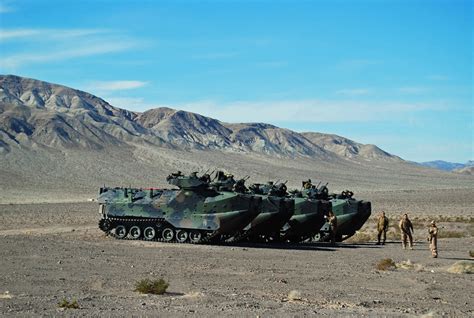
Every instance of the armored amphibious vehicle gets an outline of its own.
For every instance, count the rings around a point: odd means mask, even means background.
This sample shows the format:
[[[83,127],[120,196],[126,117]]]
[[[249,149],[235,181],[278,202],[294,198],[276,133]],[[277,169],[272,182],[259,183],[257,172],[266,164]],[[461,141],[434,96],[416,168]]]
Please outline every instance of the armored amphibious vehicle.
[[[246,226],[260,213],[262,198],[250,195],[217,190],[209,187],[208,176],[198,177],[196,172],[186,177],[179,172],[168,176],[166,181],[179,189],[160,189],[114,188],[104,187],[100,189],[98,200],[102,217],[99,223],[100,229],[120,239],[128,238],[133,239],[156,240],[167,242],[196,243],[219,241],[221,236],[233,236]]]
[[[259,184],[253,184],[248,188],[244,185],[249,176],[243,178],[235,181],[232,174],[226,174],[221,171],[217,171],[215,179],[210,183],[212,187],[221,191],[231,191],[242,194],[246,194],[261,198],[262,202],[261,207],[261,212],[243,229],[236,235],[225,240],[229,242],[249,241],[256,242],[270,242],[278,239],[280,234],[280,230],[294,213],[294,200],[278,193],[278,189],[271,183],[263,185]]]

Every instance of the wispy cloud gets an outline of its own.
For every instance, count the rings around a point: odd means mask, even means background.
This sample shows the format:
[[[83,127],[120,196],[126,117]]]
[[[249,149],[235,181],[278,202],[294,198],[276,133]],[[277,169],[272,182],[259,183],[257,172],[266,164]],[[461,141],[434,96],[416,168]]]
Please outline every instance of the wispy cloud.
[[[67,39],[73,37],[80,37],[103,33],[107,32],[107,30],[101,29],[35,29],[22,28],[18,29],[0,29],[0,41],[4,41],[20,39],[25,39],[38,38],[42,41],[46,40],[63,39]]]
[[[0,2],[0,14],[7,13],[15,11],[14,10],[12,7],[5,5],[7,4],[1,4]]]
[[[92,82],[89,86],[89,88],[93,88],[100,91],[108,91],[123,90],[127,90],[139,88],[144,86],[148,84],[148,82],[132,80],[124,80],[122,81],[96,81]]]
[[[368,95],[372,93],[373,91],[372,89],[364,88],[356,88],[352,89],[343,89],[336,91],[336,94],[340,95],[349,96],[357,96]]]
[[[0,68],[13,69],[30,64],[35,63],[50,62],[90,56],[123,51],[133,47],[135,43],[126,42],[120,43],[108,42],[96,43],[84,46],[79,46],[75,48],[67,48],[57,51],[46,51],[35,53],[30,53],[7,56],[0,61]]]
[[[40,31],[39,30],[29,29],[19,29],[9,30],[1,29],[0,32],[0,41],[3,41],[11,39],[24,38],[39,35]]]
[[[264,122],[277,123],[288,122],[299,123],[346,122],[365,122],[389,120],[406,120],[408,114],[415,114],[419,112],[428,110],[435,111],[443,110],[444,105],[429,103],[378,102],[357,102],[350,100],[286,100],[284,101],[264,101],[260,102],[244,101],[240,101],[225,103],[220,103],[213,101],[204,101],[174,105],[165,105],[170,107],[194,112],[229,122]]]
[[[412,86],[408,86],[406,87],[402,87],[398,88],[398,90],[400,93],[407,94],[419,94],[428,92],[430,89],[426,87]]]
[[[105,97],[104,99],[110,104],[116,107],[124,108],[124,109],[141,112],[159,106],[153,105],[155,104],[148,103],[143,99],[145,98],[135,97]]]
[[[358,71],[366,68],[372,66],[377,65],[382,63],[382,61],[381,60],[371,59],[346,59],[348,60],[343,60],[339,62],[336,66],[337,69],[344,71]]]
[[[438,74],[433,74],[435,75],[430,75],[426,77],[428,80],[437,81],[446,81],[451,79],[447,76]]]
[[[239,52],[212,52],[214,53],[197,54],[192,56],[193,59],[211,60],[220,59],[228,59],[236,57],[239,55]]]
[[[266,61],[264,62],[260,62],[256,63],[256,66],[264,68],[271,68],[269,69],[278,68],[284,67],[288,65],[288,62],[286,61]]]
[[[29,29],[4,29],[0,30],[0,42],[4,42],[21,39],[21,42],[17,42],[9,48],[9,55],[4,55],[0,61],[0,70],[10,72],[17,72],[19,68],[32,64],[54,62],[123,51],[138,47],[141,43],[134,39],[129,38],[124,34],[104,29]]]

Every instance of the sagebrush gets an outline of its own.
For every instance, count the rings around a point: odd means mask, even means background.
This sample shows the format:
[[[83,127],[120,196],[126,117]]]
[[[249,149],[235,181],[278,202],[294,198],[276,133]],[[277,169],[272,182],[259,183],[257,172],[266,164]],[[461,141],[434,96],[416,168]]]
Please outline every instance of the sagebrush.
[[[379,270],[385,271],[386,270],[394,269],[396,266],[395,262],[390,258],[386,258],[379,261],[376,265],[376,269]]]
[[[159,295],[164,294],[169,286],[169,285],[164,279],[160,278],[160,279],[153,280],[149,279],[143,279],[139,281],[135,284],[135,291],[145,294],[155,294]]]
[[[79,308],[79,304],[78,304],[77,300],[73,299],[74,300],[70,301],[65,298],[63,298],[61,302],[58,303],[58,307],[68,309],[77,309]]]

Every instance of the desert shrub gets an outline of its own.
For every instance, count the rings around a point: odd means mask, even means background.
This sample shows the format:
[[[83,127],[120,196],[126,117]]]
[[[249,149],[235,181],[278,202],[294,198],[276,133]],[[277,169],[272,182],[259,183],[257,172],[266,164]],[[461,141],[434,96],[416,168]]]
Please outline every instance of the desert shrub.
[[[414,218],[415,219],[411,219],[412,225],[413,223],[413,227],[418,229],[423,228],[425,228],[427,226],[426,222],[427,224],[426,220],[422,219]]]
[[[301,292],[297,290],[291,290],[288,295],[287,299],[293,301],[298,301],[302,300]]]
[[[63,298],[61,302],[58,303],[58,307],[68,309],[77,309],[79,308],[79,304],[78,304],[77,300],[73,299],[72,301],[69,301],[65,298]]]
[[[143,279],[139,281],[135,284],[135,291],[145,294],[155,294],[159,295],[164,294],[169,286],[169,285],[164,279],[160,278],[161,279],[153,280],[147,279]]]
[[[395,268],[396,268],[396,265],[394,261],[390,258],[386,258],[379,261],[376,265],[376,269],[379,270],[383,271],[388,270]]]
[[[364,243],[372,241],[376,239],[376,237],[375,233],[370,233],[362,231],[357,231],[353,236],[348,239],[347,240],[348,243]]]
[[[395,264],[396,268],[398,268],[408,270],[423,271],[424,269],[422,265],[420,264],[413,263],[412,261],[408,259],[407,261],[403,261]]]
[[[455,263],[447,269],[448,272],[458,274],[470,274],[474,273],[474,264],[470,261],[459,261]]]
[[[389,229],[387,232],[387,240],[395,240],[400,239],[400,235],[399,231],[397,231],[394,229]]]
[[[440,238],[461,238],[465,237],[465,232],[454,231],[446,230],[440,230],[438,236]]]

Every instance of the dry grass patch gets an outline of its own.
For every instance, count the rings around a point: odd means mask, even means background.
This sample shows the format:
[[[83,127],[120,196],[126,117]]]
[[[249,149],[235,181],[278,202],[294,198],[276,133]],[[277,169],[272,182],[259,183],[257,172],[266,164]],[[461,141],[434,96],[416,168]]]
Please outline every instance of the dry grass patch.
[[[379,261],[375,266],[377,270],[384,271],[394,269],[396,268],[396,265],[394,261],[390,258],[386,258]]]
[[[295,290],[291,290],[288,295],[287,298],[288,300],[293,301],[300,301],[302,300],[302,296],[300,291]]]
[[[145,294],[154,294],[159,295],[164,294],[169,286],[169,285],[164,279],[160,278],[161,279],[153,280],[147,279],[143,279],[139,281],[135,284],[135,291]]]
[[[74,300],[70,301],[65,298],[63,298],[61,302],[58,303],[58,307],[60,308],[69,309],[78,309],[80,308],[78,303],[77,300],[73,299]]]
[[[395,264],[396,268],[398,268],[408,270],[414,270],[418,272],[424,270],[423,266],[420,264],[413,263],[412,261],[408,259],[407,261],[403,261]]]
[[[363,231],[357,231],[354,235],[346,240],[346,242],[351,243],[365,243],[376,240],[376,234]]]
[[[458,274],[470,274],[474,273],[474,263],[470,261],[459,261],[455,263],[447,269],[448,272]]]
[[[467,235],[465,234],[467,233],[463,232],[456,231],[446,230],[443,229],[439,231],[438,237],[441,238],[463,238]]]

